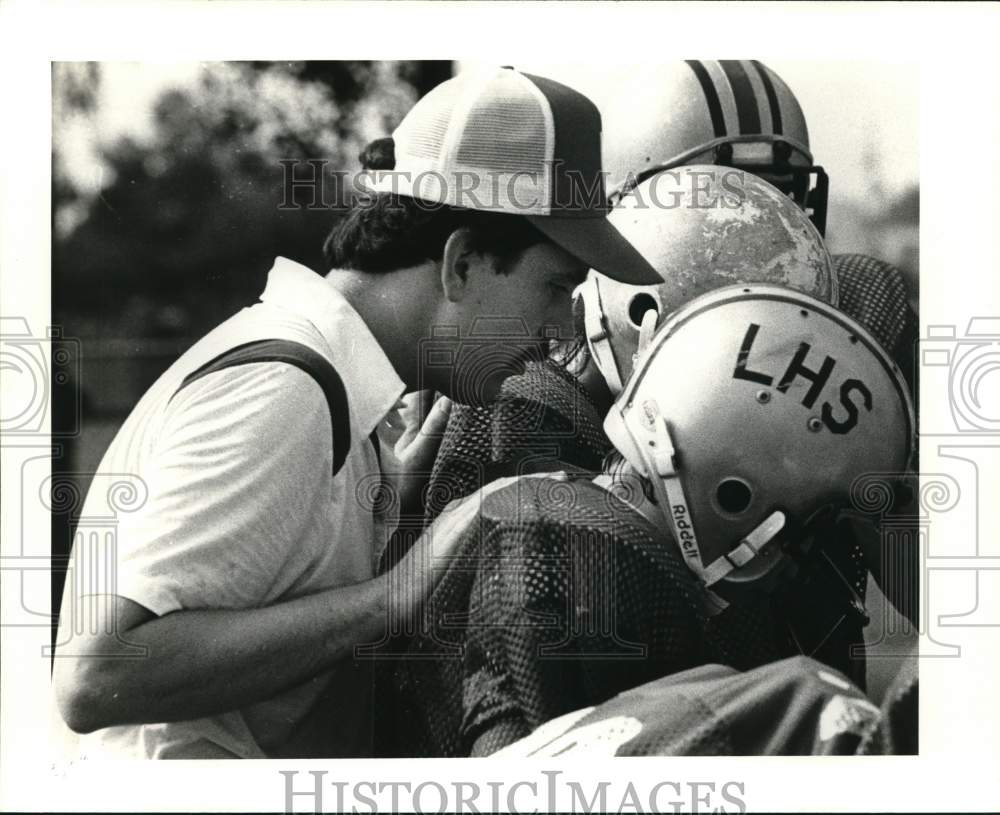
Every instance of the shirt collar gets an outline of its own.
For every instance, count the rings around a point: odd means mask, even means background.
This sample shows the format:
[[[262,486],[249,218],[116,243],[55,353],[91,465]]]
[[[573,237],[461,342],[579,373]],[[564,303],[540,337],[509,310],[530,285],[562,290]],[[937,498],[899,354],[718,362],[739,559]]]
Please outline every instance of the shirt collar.
[[[293,312],[307,319],[320,332],[328,347],[329,355],[345,385],[355,423],[365,436],[371,433],[404,393],[405,385],[364,321],[343,295],[325,279],[309,268],[283,257],[278,257],[269,273],[265,289],[260,299],[264,302]]]

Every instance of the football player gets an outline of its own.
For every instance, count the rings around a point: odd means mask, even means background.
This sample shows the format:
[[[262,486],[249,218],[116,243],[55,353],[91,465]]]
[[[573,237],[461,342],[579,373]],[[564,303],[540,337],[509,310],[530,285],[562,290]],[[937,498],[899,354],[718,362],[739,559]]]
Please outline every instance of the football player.
[[[602,112],[604,163],[609,173],[609,187],[618,197],[658,171],[696,163],[735,167],[762,177],[789,196],[809,214],[821,234],[826,235],[829,186],[827,175],[812,154],[806,117],[794,92],[778,74],[757,60],[690,60],[646,65],[612,75],[574,70],[578,86],[586,88]],[[918,402],[919,387],[916,354],[919,321],[901,271],[889,263],[860,253],[832,255],[839,280],[839,307],[873,332],[905,376],[914,405]],[[891,543],[883,545],[879,560],[870,564],[877,582],[895,608],[915,624],[919,591],[915,547]],[[917,514],[912,502],[892,510],[903,519]],[[917,493],[914,474],[906,487],[912,497]],[[868,541],[869,548],[881,544],[877,541]],[[914,458],[913,473],[920,465]]]
[[[622,200],[642,182],[666,170],[688,165],[711,165],[741,170],[767,180],[806,212],[822,236],[826,229],[829,183],[825,170],[813,160],[806,118],[794,93],[781,77],[759,61],[684,61],[621,66],[616,71],[552,65],[549,72],[582,88],[598,104],[602,117],[603,164],[608,174],[608,188],[613,200]],[[918,391],[915,344],[919,328],[917,317],[907,300],[906,284],[898,268],[861,254],[833,255],[838,307],[872,331],[903,373],[915,404]],[[433,479],[455,474],[446,455],[457,443],[463,453],[457,470],[471,476],[475,461],[496,461],[495,449],[478,458],[473,440],[505,433],[501,399],[496,410],[463,408],[453,412]],[[895,608],[912,622],[916,620],[917,574],[912,547],[884,544],[878,561],[868,564]],[[706,250],[698,260],[700,265],[720,264],[720,256],[709,247],[717,233],[705,239]],[[570,439],[558,441],[564,456],[577,458]],[[470,488],[456,492],[438,491],[437,496],[461,495],[481,486],[469,478]],[[617,379],[613,365],[601,369],[612,385]],[[602,382],[587,391],[602,402]],[[444,504],[440,501],[428,508],[428,519]],[[897,514],[910,515],[912,507],[894,507]],[[590,343],[600,362],[602,343]],[[873,550],[883,542],[870,539],[866,544]],[[691,252],[699,241],[689,239]],[[912,478],[908,492],[916,495]]]
[[[461,532],[478,554],[446,582],[423,631],[407,646],[427,660],[400,662],[393,677],[404,753],[457,755],[488,752],[554,715],[596,701],[650,679],[713,660],[744,670],[797,653],[811,653],[864,683],[863,661],[851,658],[851,646],[860,645],[864,568],[861,552],[837,539],[791,581],[791,589],[771,593],[752,591],[705,616],[705,596],[691,570],[678,569],[676,550],[663,546],[665,519],[651,523],[633,496],[649,491],[650,482],[636,482],[618,460],[597,483],[521,479],[483,499],[479,521]],[[609,336],[594,358],[616,393],[631,374],[638,348],[652,336],[650,325],[691,297],[734,282],[780,283],[785,293],[791,284],[830,303],[836,300],[836,278],[818,235],[802,213],[768,184],[736,170],[697,169],[661,178],[660,194],[723,196],[723,172],[741,193],[715,208],[688,206],[686,221],[664,209],[642,206],[642,197],[657,194],[649,180],[610,216],[666,279],[661,286],[620,292],[598,284],[587,313]],[[810,393],[829,373],[829,361],[802,351],[774,378],[779,392]],[[548,659],[535,659],[547,621],[562,629],[568,646],[614,658],[567,661],[554,650]],[[709,405],[716,392],[695,382],[687,373],[660,375],[660,381],[682,392],[690,405]],[[791,475],[787,456],[758,435],[754,452],[772,463],[774,483]],[[446,699],[453,682],[484,711],[465,710],[461,723],[449,717],[463,709],[453,702],[443,710],[423,695]],[[688,250],[712,253],[718,259],[713,271],[697,263],[680,276],[670,263],[684,263]],[[718,416],[720,437],[730,430],[754,434],[738,415]],[[829,489],[849,496],[852,478],[838,470]],[[833,537],[831,516],[817,520],[812,533]],[[624,643],[653,643],[642,653],[613,651]],[[585,632],[566,614],[573,607],[591,621]],[[614,581],[609,582],[601,564],[614,551]],[[579,611],[579,598],[590,598],[599,608]],[[565,574],[546,574],[546,563],[560,563]],[[602,640],[594,631],[607,633],[610,618],[620,627]],[[779,488],[796,496],[795,476]],[[746,335],[729,364],[738,367]],[[601,346],[600,332],[588,330],[592,346]],[[805,541],[802,530],[787,529],[785,535]],[[631,493],[633,500],[614,500],[621,489]],[[728,545],[726,536],[712,532],[709,539]],[[466,650],[449,660],[457,640]],[[895,417],[889,425],[911,426]]]
[[[782,286],[750,284],[714,290],[683,305],[654,332],[604,422],[615,451],[605,472],[594,479],[566,476],[510,479],[468,499],[475,507],[461,528],[449,527],[451,508],[427,531],[459,535],[461,556],[445,573],[401,659],[392,663],[396,752],[411,755],[483,755],[506,746],[546,721],[663,676],[715,662],[745,671],[804,651],[850,675],[855,665],[846,650],[827,647],[855,627],[830,624],[859,612],[855,590],[842,575],[853,554],[834,531],[836,518],[850,507],[852,486],[867,472],[899,472],[913,450],[913,408],[899,371],[869,332],[826,302]]]

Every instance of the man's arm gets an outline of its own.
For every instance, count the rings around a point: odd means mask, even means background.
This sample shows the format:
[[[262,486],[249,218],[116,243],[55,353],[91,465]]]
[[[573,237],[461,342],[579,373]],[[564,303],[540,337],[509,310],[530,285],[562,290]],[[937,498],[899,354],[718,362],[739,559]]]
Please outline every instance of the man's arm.
[[[348,657],[355,645],[376,641],[385,629],[389,608],[384,577],[360,584],[329,590],[263,608],[246,610],[183,610],[158,617],[139,604],[121,597],[106,597],[105,611],[88,620],[86,608],[93,609],[92,598],[83,598],[75,612],[84,615],[80,628],[100,634],[74,638],[74,645],[85,655],[55,659],[54,681],[59,710],[70,728],[81,733],[116,725],[191,719],[235,709],[269,698],[308,679]],[[147,648],[147,657],[111,656],[121,640]]]
[[[220,506],[211,503],[189,518],[187,494],[160,496],[161,504],[171,499],[174,509],[163,516],[172,520],[180,513],[183,523],[162,532],[170,538],[169,551],[198,550],[201,562],[220,561],[211,551],[222,550],[230,570],[218,574],[217,591],[228,585],[240,593],[213,609],[196,592],[182,602],[173,602],[176,580],[167,580],[173,605],[155,612],[139,602],[120,596],[86,597],[71,608],[67,596],[60,623],[65,630],[73,619],[75,657],[56,657],[53,678],[60,711],[72,729],[82,732],[128,723],[176,721],[221,713],[261,701],[311,678],[351,655],[354,646],[379,641],[390,618],[403,619],[415,614],[434,579],[430,556],[447,557],[448,537],[427,535],[395,569],[391,598],[386,577],[255,608],[249,587],[269,580],[266,557],[281,556],[282,542],[264,536],[270,545],[250,545],[264,530],[241,527],[229,516],[222,535],[213,517],[226,516],[225,490],[218,491]],[[327,414],[325,405],[310,406],[298,400],[296,416],[262,411],[250,417],[258,434],[273,440],[262,462],[246,461],[245,450],[200,444],[197,457],[190,453],[191,441],[160,457],[161,467],[186,466],[173,481],[197,493],[202,472],[214,468],[233,475],[223,485],[262,483],[269,479],[267,471],[247,479],[248,468],[304,458],[303,448],[325,433],[311,424]],[[306,498],[319,473],[305,473],[296,477],[270,478],[285,486],[273,510],[262,514],[295,518],[305,514],[294,502]],[[444,405],[430,414],[407,450],[418,459],[433,455],[447,411]],[[138,659],[121,641],[146,648],[147,655]],[[205,396],[196,407],[205,412],[213,409]],[[282,389],[281,398],[289,401],[290,389]],[[164,573],[163,559],[153,574]],[[245,593],[250,606],[239,607]],[[282,376],[301,376],[291,369]],[[251,381],[259,394],[261,382]],[[68,642],[68,630],[58,641]],[[187,572],[201,579],[203,572]]]
[[[64,608],[60,627],[70,627],[73,612],[79,615],[76,631],[99,632],[74,636],[74,646],[91,656],[56,658],[53,679],[60,712],[71,729],[82,733],[120,724],[184,720],[233,710],[271,697],[308,679],[352,655],[354,646],[378,642],[391,620],[413,620],[462,540],[461,534],[477,517],[483,496],[507,482],[500,482],[447,508],[390,573],[354,586],[339,587],[263,608],[240,610],[179,610],[158,617],[139,604],[121,597],[106,598],[108,603],[92,603],[93,598],[82,598],[76,609]],[[145,658],[111,656],[122,640],[149,649]],[[62,632],[60,642],[66,642],[69,632]]]

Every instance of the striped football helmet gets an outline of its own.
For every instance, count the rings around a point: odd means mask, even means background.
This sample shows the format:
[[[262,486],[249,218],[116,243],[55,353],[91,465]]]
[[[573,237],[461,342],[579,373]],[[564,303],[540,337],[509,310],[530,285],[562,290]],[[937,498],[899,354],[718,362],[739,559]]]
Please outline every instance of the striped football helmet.
[[[781,77],[757,60],[689,60],[654,63],[552,67],[551,75],[588,95],[599,108],[603,125],[603,160],[609,193],[616,197],[658,170],[684,165],[713,164],[732,166],[760,176],[790,196],[808,213],[822,235],[825,231],[828,183],[824,169],[814,164],[805,117],[795,95]]]

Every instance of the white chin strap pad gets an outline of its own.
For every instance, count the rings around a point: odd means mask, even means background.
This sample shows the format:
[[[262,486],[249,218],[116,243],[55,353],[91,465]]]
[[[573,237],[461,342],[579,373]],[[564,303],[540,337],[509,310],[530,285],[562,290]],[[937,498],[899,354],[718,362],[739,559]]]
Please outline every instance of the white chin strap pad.
[[[639,333],[638,345],[635,357],[635,361],[641,356],[650,343],[655,333],[658,317],[658,312],[654,309],[649,309],[643,315]]]
[[[740,541],[737,546],[710,564],[705,568],[704,575],[707,587],[713,585],[733,571],[745,565],[759,553],[763,546],[772,540],[785,527],[786,519],[785,515],[779,511],[775,511]]]
[[[584,302],[584,319],[588,345],[597,366],[613,396],[617,396],[623,390],[623,382],[612,350],[609,331],[601,297],[598,277],[592,272],[578,290]]]

